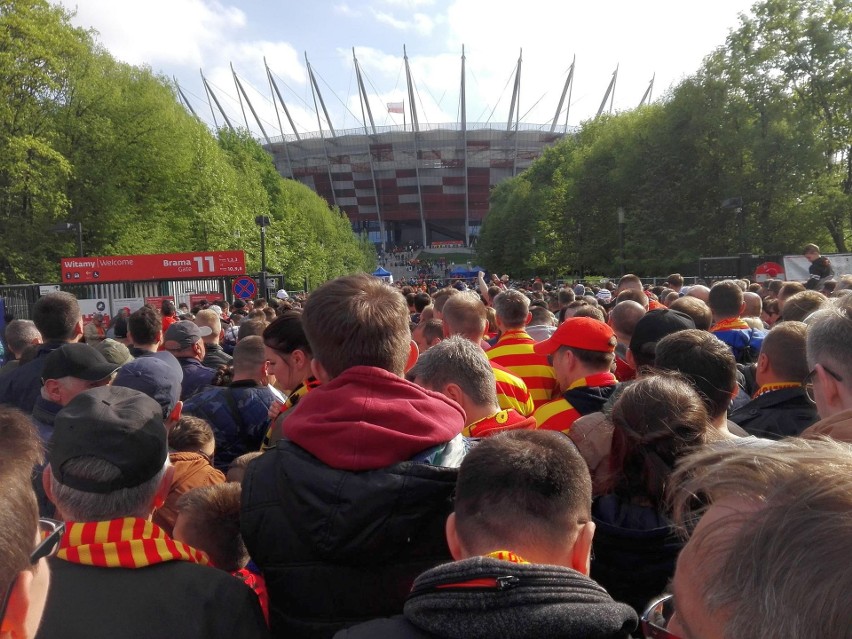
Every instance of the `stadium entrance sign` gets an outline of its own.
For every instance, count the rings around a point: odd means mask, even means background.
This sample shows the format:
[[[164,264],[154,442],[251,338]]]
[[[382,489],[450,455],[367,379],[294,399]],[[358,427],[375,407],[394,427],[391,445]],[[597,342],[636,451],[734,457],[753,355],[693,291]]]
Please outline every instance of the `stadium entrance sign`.
[[[216,251],[184,253],[120,256],[62,258],[60,262],[63,283],[90,283],[153,280],[169,280],[185,278],[200,278],[241,275],[245,273],[245,255],[243,251]]]

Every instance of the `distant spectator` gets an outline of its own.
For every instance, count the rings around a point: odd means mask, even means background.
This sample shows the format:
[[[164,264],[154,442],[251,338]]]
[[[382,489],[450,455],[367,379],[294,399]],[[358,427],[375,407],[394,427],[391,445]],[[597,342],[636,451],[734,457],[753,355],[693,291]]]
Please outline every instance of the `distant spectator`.
[[[42,373],[46,356],[64,344],[77,341],[83,332],[82,317],[77,299],[68,292],[55,292],[42,297],[34,305],[32,315],[35,326],[41,334],[44,343],[38,346],[32,360],[19,366],[13,375],[0,375],[0,402],[15,406],[27,413],[31,412],[41,389]]]
[[[211,383],[215,371],[201,364],[206,353],[202,338],[210,333],[210,327],[201,327],[190,321],[183,320],[172,323],[164,333],[164,348],[176,357],[183,371],[183,377],[181,391],[181,400],[186,400]]]
[[[801,282],[785,282],[781,288],[776,298],[779,304],[779,308],[782,312],[787,299],[798,293],[807,290]]]
[[[444,333],[442,321],[437,319],[431,319],[420,323],[415,326],[412,332],[412,339],[417,345],[419,352],[423,353],[427,351],[433,346],[439,343],[443,337]]]
[[[233,357],[226,353],[220,345],[220,341],[224,335],[222,328],[220,315],[213,310],[208,309],[199,311],[194,320],[197,325],[210,328],[210,333],[202,338],[204,342],[205,350],[205,354],[202,364],[208,368],[217,369],[219,366],[231,364]]]
[[[8,358],[5,364],[0,369],[0,376],[4,375],[12,371],[20,365],[20,359],[25,349],[29,346],[37,345],[42,343],[42,337],[35,325],[31,320],[25,320],[17,319],[12,321],[6,326],[5,335],[5,343],[13,358]]]
[[[211,425],[215,438],[216,450],[213,460],[215,468],[225,472],[233,459],[245,453],[259,450],[270,423],[269,410],[275,399],[268,386],[269,367],[262,337],[252,336],[239,341],[234,352],[233,378],[230,384],[224,387],[212,387],[189,398],[183,406],[184,413],[204,418]]]
[[[818,419],[816,408],[808,399],[802,384],[809,372],[806,355],[806,325],[796,321],[784,321],[771,330],[764,339],[755,372],[758,389],[750,401],[730,414],[730,420],[741,426],[751,435],[772,439],[798,435]],[[784,309],[790,309],[789,303]]]
[[[782,319],[785,322],[790,321],[801,322],[805,320],[808,316],[824,307],[828,304],[828,298],[821,293],[814,290],[806,290],[793,295],[786,300],[783,306]]]
[[[94,345],[95,349],[101,353],[108,361],[120,366],[126,364],[134,359],[130,353],[128,347],[122,343],[112,338],[107,338]]]

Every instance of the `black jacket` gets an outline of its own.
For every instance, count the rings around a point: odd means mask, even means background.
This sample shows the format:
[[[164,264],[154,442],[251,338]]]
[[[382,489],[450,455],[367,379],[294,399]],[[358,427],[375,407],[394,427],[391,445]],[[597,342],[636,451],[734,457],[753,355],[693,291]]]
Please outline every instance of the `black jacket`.
[[[339,629],[372,619],[399,614],[416,575],[450,558],[443,531],[457,477],[457,470],[415,462],[402,462],[383,469],[355,472],[331,468],[289,440],[280,440],[275,447],[250,464],[243,482],[241,522],[242,536],[255,563],[263,570],[270,598],[270,620],[273,637],[331,637]]]
[[[231,364],[233,360],[232,356],[225,352],[219,344],[205,344],[206,353],[202,363],[205,366],[214,370],[218,370],[219,366]]]
[[[673,575],[677,556],[683,543],[665,516],[649,507],[644,507],[625,503],[615,495],[606,495],[593,500],[592,514],[596,527],[593,543],[594,558],[591,564],[591,577],[605,588],[617,600],[630,604],[639,615],[651,599],[665,591],[669,580]]]
[[[751,435],[776,440],[792,436],[797,436],[804,430],[819,419],[816,408],[807,398],[804,389],[796,387],[776,390],[762,394],[730,414],[729,419],[739,425]]]
[[[223,571],[182,561],[171,561],[142,568],[110,568],[81,565],[56,558],[50,560],[51,582],[45,611],[36,639],[148,639],[172,637],[183,639],[257,639],[269,636],[256,594],[238,579]]]
[[[511,563],[485,557],[475,557],[437,567],[419,576],[405,605],[404,616],[373,621],[338,633],[334,639],[423,639],[430,638],[453,639],[540,639],[606,639],[627,638],[637,625],[637,616],[629,606],[614,601],[601,586],[579,572],[559,566]],[[472,580],[484,580],[479,588],[463,587]],[[493,579],[493,585],[483,585]]]
[[[18,407],[27,414],[31,413],[37,399],[40,395],[42,384],[41,379],[45,363],[46,356],[51,352],[62,346],[66,342],[49,342],[39,346],[34,359],[18,367],[9,374],[0,376],[0,403],[6,403]]]

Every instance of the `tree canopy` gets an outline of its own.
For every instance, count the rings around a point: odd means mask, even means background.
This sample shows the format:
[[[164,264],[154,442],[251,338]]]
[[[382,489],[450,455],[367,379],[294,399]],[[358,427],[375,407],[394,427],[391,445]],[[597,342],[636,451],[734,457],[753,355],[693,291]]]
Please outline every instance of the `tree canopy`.
[[[321,282],[336,275],[375,268],[375,249],[353,233],[346,217],[305,186],[279,176],[270,155],[245,131],[213,133],[180,106],[171,82],[148,69],[120,63],[98,44],[93,33],[73,27],[68,12],[43,0],[0,0],[0,165],[0,283],[59,280],[59,257],[77,254],[76,237],[49,231],[58,222],[81,222],[86,255],[130,254],[210,250],[245,250],[249,271],[260,271],[260,235],[254,218],[264,214],[272,220],[267,232],[267,271],[283,273],[290,283]]]
[[[586,272],[615,275],[622,269],[648,275],[669,273],[673,268],[695,273],[698,257],[752,252],[760,254],[798,253],[806,242],[817,242],[826,251],[846,251],[852,227],[852,0],[766,0],[741,17],[739,25],[693,76],[685,79],[656,104],[584,122],[578,133],[560,142],[522,174],[494,188],[479,247],[481,259],[490,270],[563,274]],[[623,209],[623,260],[619,237],[619,208]]]

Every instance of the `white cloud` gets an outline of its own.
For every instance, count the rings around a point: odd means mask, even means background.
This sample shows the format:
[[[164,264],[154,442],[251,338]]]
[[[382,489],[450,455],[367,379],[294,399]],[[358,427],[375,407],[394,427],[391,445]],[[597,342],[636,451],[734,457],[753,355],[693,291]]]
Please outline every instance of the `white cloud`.
[[[358,10],[352,7],[348,3],[344,3],[336,4],[333,8],[333,10],[336,14],[347,17],[359,17],[363,14]]]
[[[652,75],[656,72],[655,97],[699,66],[703,57],[723,43],[728,29],[736,25],[736,12],[748,10],[751,0],[718,0],[711,4],[684,3],[680,0],[613,0],[608,4],[528,0],[521,6],[507,0],[493,0],[484,8],[482,0],[339,0],[307,6],[302,14],[283,20],[278,7],[251,8],[259,3],[242,4],[241,0],[60,0],[80,5],[74,24],[98,29],[103,45],[119,59],[179,77],[197,111],[210,113],[196,70],[202,66],[231,118],[243,121],[228,63],[232,61],[270,135],[278,126],[262,61],[265,55],[300,131],[316,131],[317,123],[301,48],[310,48],[314,69],[331,87],[318,80],[336,128],[359,126],[360,115],[350,43],[355,44],[377,125],[403,121],[386,113],[386,102],[408,101],[402,57],[403,42],[407,42],[411,68],[418,95],[416,102],[421,122],[454,122],[458,116],[461,46],[465,45],[467,57],[467,120],[487,120],[505,124],[519,50],[524,52],[519,111],[527,123],[545,124],[552,118],[573,54],[578,56],[569,122],[573,126],[596,112],[616,65],[621,63],[614,101],[616,111],[636,107]],[[341,42],[329,57],[330,42]],[[366,16],[372,24],[357,21]]]
[[[434,5],[434,0],[383,0],[384,4],[402,7],[409,9],[413,9],[419,7],[431,6]]]
[[[372,12],[376,20],[393,28],[402,31],[414,31],[422,35],[430,36],[437,23],[441,22],[440,16],[433,17],[424,13],[414,13],[410,19],[401,19],[394,16],[393,14],[373,9]]]
[[[148,64],[154,67],[167,64],[176,64],[199,67],[208,52],[246,25],[246,14],[234,5],[225,5],[213,0],[147,0],[143,2],[121,2],[121,10],[116,12],[116,0],[87,0],[76,7],[75,24],[87,27],[93,26],[100,33],[100,39],[116,58],[132,64]],[[63,4],[74,10],[73,0],[64,0]]]

